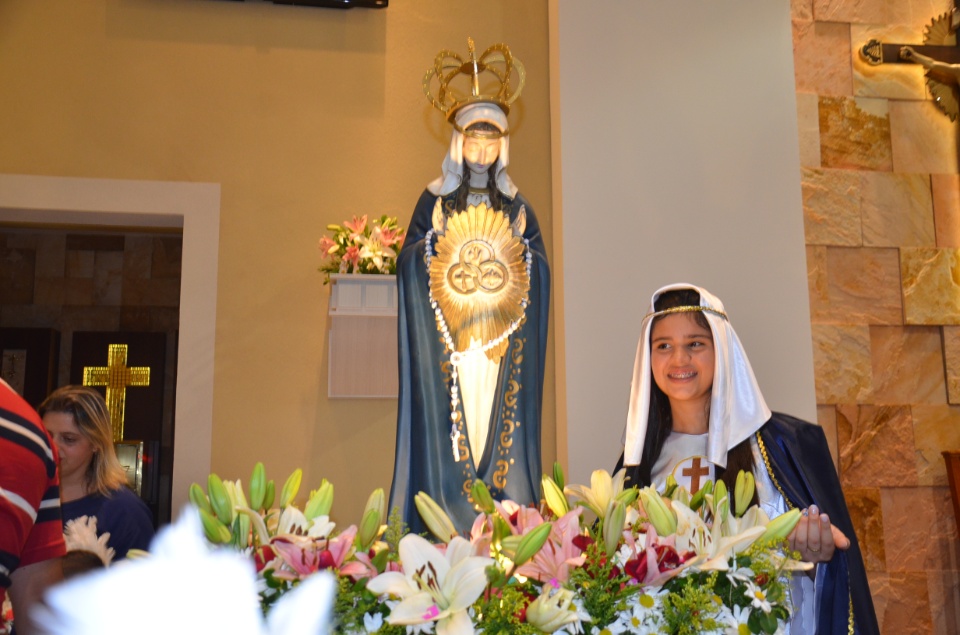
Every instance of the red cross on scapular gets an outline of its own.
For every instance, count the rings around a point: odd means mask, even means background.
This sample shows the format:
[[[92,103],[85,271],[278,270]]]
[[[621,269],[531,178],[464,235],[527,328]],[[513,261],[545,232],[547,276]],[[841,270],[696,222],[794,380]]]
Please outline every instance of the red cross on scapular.
[[[701,466],[701,462],[700,457],[694,457],[692,460],[692,467],[684,468],[680,475],[690,477],[691,481],[690,495],[695,494],[700,488],[700,476],[708,476],[710,472],[709,468],[705,466]]]

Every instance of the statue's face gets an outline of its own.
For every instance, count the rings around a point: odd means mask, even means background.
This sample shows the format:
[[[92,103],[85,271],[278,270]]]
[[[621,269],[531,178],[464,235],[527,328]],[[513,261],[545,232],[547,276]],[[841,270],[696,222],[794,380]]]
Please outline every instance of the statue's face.
[[[487,139],[465,136],[463,143],[463,156],[470,171],[476,174],[484,174],[497,159],[499,155],[500,143],[500,139]]]

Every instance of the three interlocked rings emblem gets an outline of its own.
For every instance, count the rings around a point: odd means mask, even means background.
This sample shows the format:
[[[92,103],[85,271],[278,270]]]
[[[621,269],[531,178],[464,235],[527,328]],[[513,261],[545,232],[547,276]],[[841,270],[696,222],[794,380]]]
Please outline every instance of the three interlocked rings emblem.
[[[451,288],[461,294],[468,295],[478,292],[494,293],[502,289],[507,283],[509,279],[508,269],[496,259],[496,255],[493,247],[483,240],[473,239],[464,244],[459,251],[458,262],[447,271],[447,279]]]

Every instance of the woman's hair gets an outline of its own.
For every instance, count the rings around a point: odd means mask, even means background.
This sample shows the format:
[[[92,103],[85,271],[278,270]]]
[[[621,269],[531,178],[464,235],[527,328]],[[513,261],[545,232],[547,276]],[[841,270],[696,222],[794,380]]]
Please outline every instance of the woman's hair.
[[[649,415],[641,462],[638,468],[638,477],[643,484],[651,482],[652,470],[672,429],[672,414],[668,396],[659,388],[651,372]],[[718,467],[717,474],[724,482],[732,499],[734,494],[736,477],[739,471],[753,471],[754,466],[753,455],[748,438],[728,451],[726,469]],[[654,309],[658,311],[683,306],[700,306],[701,299],[699,293],[692,289],[674,289],[663,293],[655,300]],[[688,313],[701,328],[712,331],[705,315],[700,310]],[[651,325],[651,335],[655,324],[665,316],[655,316]],[[753,499],[755,505],[758,500],[755,493]]]
[[[70,414],[81,435],[93,446],[94,453],[85,475],[85,484],[87,492],[108,495],[127,483],[126,475],[116,456],[113,440],[113,433],[106,404],[101,394],[92,388],[81,386],[63,386],[52,393],[43,401],[38,410],[41,417],[50,412]]]
[[[493,210],[502,210],[502,196],[496,183],[498,160],[493,162],[488,169],[487,193]],[[462,171],[463,177],[457,190],[455,210],[462,211],[467,208],[467,198],[470,192],[469,168],[465,159],[462,164]],[[486,121],[480,121],[467,126],[466,131],[489,132],[501,132],[498,127]]]

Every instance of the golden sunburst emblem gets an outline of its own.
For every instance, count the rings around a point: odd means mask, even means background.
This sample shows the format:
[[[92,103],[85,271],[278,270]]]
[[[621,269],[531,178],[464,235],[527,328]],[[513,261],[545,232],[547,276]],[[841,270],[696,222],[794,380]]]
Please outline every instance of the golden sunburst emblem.
[[[457,351],[471,349],[471,339],[475,342],[474,348],[490,343],[505,334],[513,323],[522,320],[530,286],[522,237],[523,215],[519,219],[519,228],[501,211],[495,211],[482,203],[446,217],[437,232],[438,236],[429,272],[431,292],[442,313]],[[508,346],[508,338],[502,338],[502,342],[486,351],[488,358],[495,360],[503,356]]]

